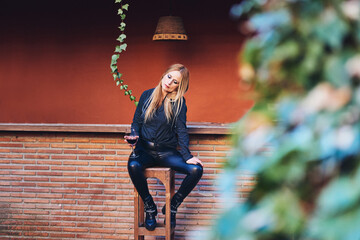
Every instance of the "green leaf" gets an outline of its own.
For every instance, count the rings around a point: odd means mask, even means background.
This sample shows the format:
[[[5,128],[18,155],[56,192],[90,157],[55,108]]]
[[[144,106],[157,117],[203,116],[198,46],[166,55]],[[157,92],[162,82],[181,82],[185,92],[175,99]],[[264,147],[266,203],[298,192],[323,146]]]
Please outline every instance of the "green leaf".
[[[122,20],[124,20],[126,16],[125,14],[121,14],[120,16]]]
[[[134,102],[136,106],[138,106],[138,102],[136,101]]]
[[[115,80],[119,77],[118,76],[117,74],[113,74],[114,81]]]
[[[134,95],[133,97],[131,94],[130,99],[132,101],[134,101],[136,99]]]
[[[120,85],[120,81],[116,81],[116,86],[119,86]]]
[[[121,78],[122,74],[118,72],[117,73],[117,77],[120,78]]]
[[[129,94],[131,95],[132,94],[132,90],[128,90]]]
[[[115,0],[115,3],[121,3],[122,0]]]
[[[115,73],[117,70],[117,66],[115,65],[111,65],[110,67],[113,73]]]
[[[128,10],[129,4],[124,4],[123,6],[122,4],[122,9],[129,11]]]
[[[123,14],[123,10],[122,9],[118,9],[118,13],[116,14],[121,15]]]
[[[116,41],[123,42],[126,37],[126,35],[124,34],[123,34],[119,35],[120,36],[116,39],[118,40]],[[116,48],[116,50],[117,50],[117,49]]]
[[[120,51],[126,51],[127,45],[128,44],[124,43],[120,45],[119,48]]]
[[[117,61],[119,57],[119,54],[114,54],[113,56],[112,54],[112,59],[113,61]]]
[[[123,22],[121,22],[120,25],[120,27],[125,28],[126,24]]]
[[[125,95],[129,95],[129,92],[127,91],[125,91]]]
[[[123,87],[126,91],[128,89],[128,85],[123,85]]]
[[[124,81],[122,80],[120,80],[120,82],[122,85]]]
[[[121,84],[120,89],[123,90],[124,88],[123,84],[122,86]]]

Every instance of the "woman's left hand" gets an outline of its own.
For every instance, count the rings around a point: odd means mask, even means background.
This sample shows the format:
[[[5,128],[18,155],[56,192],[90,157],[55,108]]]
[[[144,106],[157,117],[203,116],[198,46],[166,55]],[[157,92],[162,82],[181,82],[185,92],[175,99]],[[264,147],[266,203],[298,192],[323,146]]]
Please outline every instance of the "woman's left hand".
[[[200,161],[197,157],[193,157],[189,159],[185,162],[188,164],[196,164],[194,165],[199,164],[203,167],[203,164],[201,160]]]

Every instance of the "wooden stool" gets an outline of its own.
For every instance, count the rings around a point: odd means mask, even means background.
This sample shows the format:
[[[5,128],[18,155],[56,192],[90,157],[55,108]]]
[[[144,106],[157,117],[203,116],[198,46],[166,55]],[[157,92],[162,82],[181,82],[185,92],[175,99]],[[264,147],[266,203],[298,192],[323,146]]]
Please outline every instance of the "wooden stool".
[[[174,229],[171,229],[170,210],[170,204],[171,198],[174,194],[174,187],[175,183],[174,176],[174,171],[169,168],[159,168],[156,167],[152,168],[147,168],[144,173],[146,178],[156,178],[160,180],[164,184],[166,193],[165,194],[165,204],[166,202],[165,216],[166,224],[160,223],[158,222],[155,231],[149,231],[145,228],[144,221],[144,206],[143,201],[139,195],[135,188],[134,195],[134,240],[144,240],[144,236],[148,235],[157,236],[165,236],[165,240],[170,240],[174,239]]]

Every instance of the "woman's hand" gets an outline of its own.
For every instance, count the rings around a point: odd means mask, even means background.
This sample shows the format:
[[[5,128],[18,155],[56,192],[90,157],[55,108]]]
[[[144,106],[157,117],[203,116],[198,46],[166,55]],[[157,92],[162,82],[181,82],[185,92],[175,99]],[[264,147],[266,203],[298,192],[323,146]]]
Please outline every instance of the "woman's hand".
[[[193,165],[200,164],[203,168],[203,164],[201,160],[200,160],[196,157],[192,157],[192,158],[187,160],[186,163],[189,164],[195,164]]]

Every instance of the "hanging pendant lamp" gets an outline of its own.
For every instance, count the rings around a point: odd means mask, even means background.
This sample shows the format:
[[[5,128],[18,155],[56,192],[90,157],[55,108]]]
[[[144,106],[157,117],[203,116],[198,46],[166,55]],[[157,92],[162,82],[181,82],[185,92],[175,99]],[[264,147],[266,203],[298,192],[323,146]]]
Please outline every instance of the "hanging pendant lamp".
[[[186,40],[188,39],[181,17],[176,16],[172,16],[172,1],[170,0],[170,16],[164,16],[159,19],[155,32],[153,36],[153,40],[157,41],[160,40]]]

